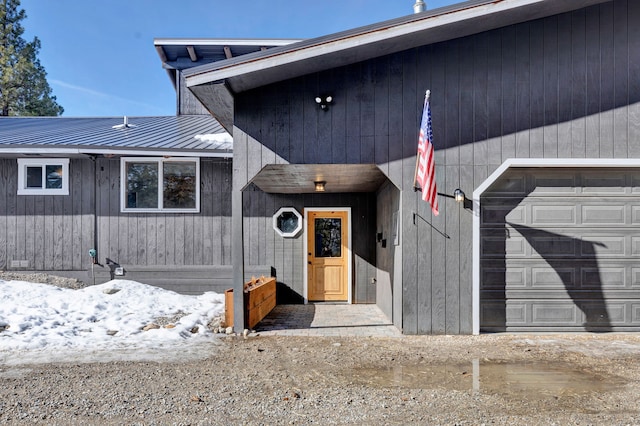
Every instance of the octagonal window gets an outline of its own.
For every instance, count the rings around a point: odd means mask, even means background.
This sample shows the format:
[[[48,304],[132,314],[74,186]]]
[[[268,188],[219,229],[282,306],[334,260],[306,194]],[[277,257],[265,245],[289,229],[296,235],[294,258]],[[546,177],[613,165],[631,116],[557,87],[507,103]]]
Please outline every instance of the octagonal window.
[[[295,208],[289,207],[282,207],[273,215],[273,226],[275,231],[282,237],[293,237],[297,235],[302,228],[302,217]]]

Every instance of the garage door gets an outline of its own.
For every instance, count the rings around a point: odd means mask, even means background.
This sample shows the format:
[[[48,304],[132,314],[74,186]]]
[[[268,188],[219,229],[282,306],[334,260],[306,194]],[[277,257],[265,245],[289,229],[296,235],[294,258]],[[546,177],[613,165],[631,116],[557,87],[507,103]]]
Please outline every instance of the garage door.
[[[481,201],[481,321],[481,331],[640,331],[640,169],[597,169],[511,168],[485,192]]]

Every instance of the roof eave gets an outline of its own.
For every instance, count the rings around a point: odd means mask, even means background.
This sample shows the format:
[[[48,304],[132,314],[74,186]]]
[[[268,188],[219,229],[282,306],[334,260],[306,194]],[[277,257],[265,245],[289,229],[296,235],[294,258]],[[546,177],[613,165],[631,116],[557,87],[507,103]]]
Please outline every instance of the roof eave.
[[[533,20],[605,2],[609,0],[502,0],[480,1],[476,0],[462,3],[455,8],[448,7],[333,35],[304,41],[252,55],[214,63],[185,70],[187,87],[196,94],[200,85],[223,85],[229,93],[239,93],[255,88],[307,74],[350,64],[429,44],[445,41],[526,21]],[[204,104],[217,116],[233,115],[231,111],[224,111],[227,105],[216,105],[207,99]]]

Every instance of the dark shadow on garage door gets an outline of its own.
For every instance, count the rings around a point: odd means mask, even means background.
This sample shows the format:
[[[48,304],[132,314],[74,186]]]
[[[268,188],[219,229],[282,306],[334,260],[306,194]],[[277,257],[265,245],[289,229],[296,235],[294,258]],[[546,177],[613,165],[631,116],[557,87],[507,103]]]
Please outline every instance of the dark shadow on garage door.
[[[597,332],[608,332],[612,331],[605,298],[603,292],[601,274],[597,259],[596,246],[607,247],[601,243],[588,241],[525,226],[506,222],[508,225],[519,232],[536,252],[551,266],[561,279],[568,294],[577,307],[584,313],[585,320],[583,325],[586,331]],[[579,258],[566,257],[567,249],[575,248],[581,254]],[[588,278],[582,271],[589,271]]]

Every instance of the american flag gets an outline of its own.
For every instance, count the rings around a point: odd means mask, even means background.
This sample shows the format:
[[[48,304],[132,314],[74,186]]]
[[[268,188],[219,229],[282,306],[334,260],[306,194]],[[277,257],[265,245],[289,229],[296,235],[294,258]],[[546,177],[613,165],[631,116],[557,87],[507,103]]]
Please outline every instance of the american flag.
[[[418,158],[417,181],[421,187],[422,195],[422,199],[429,202],[431,206],[433,214],[437,216],[439,212],[437,197],[437,191],[435,179],[435,168],[433,140],[433,135],[431,121],[431,115],[428,92],[425,101],[420,129],[418,145]]]

